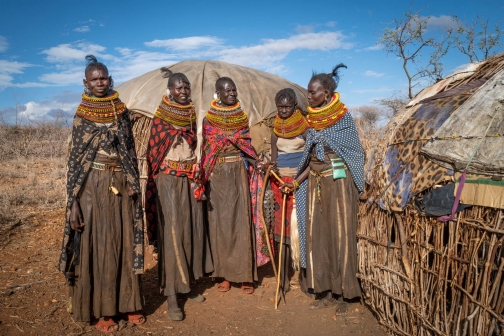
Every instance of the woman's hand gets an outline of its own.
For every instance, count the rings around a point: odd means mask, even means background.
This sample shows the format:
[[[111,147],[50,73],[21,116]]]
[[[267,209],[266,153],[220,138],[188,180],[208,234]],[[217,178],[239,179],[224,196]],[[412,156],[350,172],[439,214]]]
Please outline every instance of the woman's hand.
[[[84,227],[83,219],[81,211],[77,200],[75,200],[72,205],[71,207],[70,218],[70,225],[72,229],[78,232],[82,232],[82,230]]]
[[[271,161],[273,162],[266,162],[263,167],[263,172],[266,172],[268,168],[269,168],[274,171],[277,172],[278,170],[277,166],[277,162],[275,161]]]
[[[295,188],[294,184],[290,182],[286,182],[280,186],[280,189],[283,193],[288,194],[294,191],[295,189]]]
[[[128,196],[129,196],[133,198],[135,198],[137,195],[137,193],[133,190],[131,186],[128,186],[128,192],[127,190]]]

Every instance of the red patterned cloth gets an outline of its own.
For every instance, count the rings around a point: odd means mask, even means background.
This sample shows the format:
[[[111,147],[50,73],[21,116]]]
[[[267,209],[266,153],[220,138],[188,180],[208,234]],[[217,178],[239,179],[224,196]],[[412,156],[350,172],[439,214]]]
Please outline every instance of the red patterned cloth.
[[[259,160],[251,142],[250,132],[248,127],[235,130],[232,134],[227,135],[221,130],[203,122],[203,140],[201,164],[201,168],[203,171],[203,186],[209,179],[212,171],[217,161],[217,156],[229,146],[233,145],[237,147],[244,153],[255,160]],[[268,255],[267,245],[264,239],[262,222],[260,218],[259,205],[259,198],[262,188],[262,179],[259,172],[253,167],[249,165],[248,171],[250,194],[251,198],[252,220],[255,229],[256,249],[256,265],[261,266],[267,263],[270,259]]]
[[[203,129],[202,133],[203,139],[201,165],[203,172],[203,183],[206,183],[209,179],[211,173],[217,161],[217,156],[230,145],[234,145],[250,157],[254,159],[259,160],[251,143],[251,139],[249,129],[248,127],[235,130],[232,134],[227,135],[221,130],[206,123],[203,123]]]
[[[280,184],[277,179],[273,176],[270,177],[271,188],[273,192],[274,196],[274,212],[275,218],[273,231],[274,233],[275,241],[280,241],[282,222],[282,212],[283,194],[280,189]],[[293,201],[294,197],[292,192],[291,194],[287,194],[286,203],[285,221],[284,240],[285,244],[290,244],[290,226],[291,216],[293,209]],[[295,177],[281,177],[284,183],[292,182]]]
[[[196,150],[197,140],[195,130],[197,129],[195,124],[185,127],[177,128],[158,117],[154,117],[151,124],[151,131],[147,151],[148,180],[147,181],[145,201],[145,208],[147,223],[147,231],[150,242],[153,243],[156,239],[156,224],[157,226],[156,202],[157,188],[154,180],[159,173],[165,157],[170,148],[179,145],[184,139],[188,144],[192,150]],[[176,172],[175,176],[180,176],[185,172]],[[194,166],[198,166],[196,163]]]

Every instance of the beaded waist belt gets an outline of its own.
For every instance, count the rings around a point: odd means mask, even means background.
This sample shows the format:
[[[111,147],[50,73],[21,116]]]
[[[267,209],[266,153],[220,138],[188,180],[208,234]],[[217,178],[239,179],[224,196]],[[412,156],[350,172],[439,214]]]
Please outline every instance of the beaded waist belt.
[[[236,156],[231,156],[219,157],[217,160],[218,163],[231,162],[237,162],[242,160],[242,157],[239,155],[234,155]]]
[[[91,168],[99,170],[103,170],[118,171],[122,171],[122,169],[120,166],[116,166],[112,165],[104,164],[96,162],[92,162]]]
[[[189,172],[193,170],[194,162],[190,163],[183,163],[176,161],[168,160],[164,160],[162,164],[162,168],[166,169],[167,168],[179,171],[184,171]]]
[[[312,176],[319,177],[324,177],[333,176],[333,169],[332,168],[325,170],[321,172],[320,172],[313,170],[310,169],[310,173]]]

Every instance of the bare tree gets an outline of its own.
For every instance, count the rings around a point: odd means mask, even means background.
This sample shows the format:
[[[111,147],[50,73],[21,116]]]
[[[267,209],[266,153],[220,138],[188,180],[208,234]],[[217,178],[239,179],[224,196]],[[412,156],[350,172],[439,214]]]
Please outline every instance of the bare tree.
[[[504,35],[504,31],[499,26],[502,20],[496,23],[492,30],[489,26],[489,21],[479,15],[470,23],[462,21],[458,16],[454,15],[452,16],[458,27],[453,35],[453,46],[468,57],[470,62],[477,62],[482,61],[495,54],[503,45],[500,41],[502,36]]]
[[[366,105],[362,105],[364,106],[359,106],[354,109],[357,113],[357,115],[361,118],[369,125],[375,125],[378,120],[385,114],[383,110],[380,106]]]
[[[395,19],[390,22],[381,24],[393,25],[391,28],[385,28],[385,31],[379,36],[378,43],[384,46],[384,51],[388,54],[392,54],[400,58],[403,63],[403,69],[408,81],[408,95],[411,100],[413,97],[413,88],[419,84],[419,80],[423,78],[430,78],[434,82],[443,78],[443,65],[440,59],[447,53],[449,46],[449,38],[451,34],[451,30],[446,30],[446,36],[438,37],[427,37],[427,28],[430,16],[426,17],[419,16],[422,10],[413,13],[412,5],[403,18]],[[421,64],[422,53],[425,49],[429,50],[428,62]]]
[[[377,100],[378,104],[382,106],[386,111],[389,118],[391,118],[398,114],[400,111],[402,109],[407,105],[409,101],[405,95],[397,91],[395,93],[388,98],[382,99]]]

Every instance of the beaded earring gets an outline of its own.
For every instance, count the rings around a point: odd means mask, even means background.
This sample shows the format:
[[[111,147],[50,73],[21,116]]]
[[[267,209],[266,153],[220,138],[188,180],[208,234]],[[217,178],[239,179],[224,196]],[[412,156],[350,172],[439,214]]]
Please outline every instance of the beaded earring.
[[[85,94],[89,96],[91,95],[91,91],[89,89],[86,85],[83,85],[84,88],[83,89]]]
[[[221,100],[219,98],[218,94],[216,93],[215,92],[213,96],[217,103],[218,104],[220,105],[221,104]]]
[[[167,88],[166,91],[166,93],[169,99],[173,100],[173,95],[172,97],[171,92],[169,88]]]

